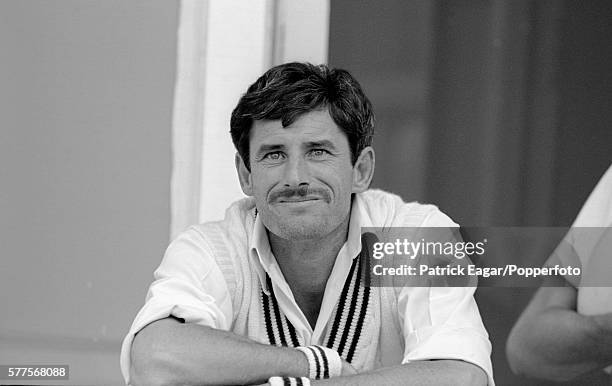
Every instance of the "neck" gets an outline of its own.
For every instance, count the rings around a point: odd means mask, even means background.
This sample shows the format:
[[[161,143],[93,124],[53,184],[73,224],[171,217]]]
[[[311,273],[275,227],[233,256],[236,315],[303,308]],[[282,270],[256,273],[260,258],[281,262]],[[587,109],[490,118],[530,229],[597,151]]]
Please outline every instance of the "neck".
[[[295,241],[282,239],[268,231],[271,249],[287,282],[294,293],[310,294],[314,295],[318,294],[322,297],[327,280],[331,272],[338,254],[347,239],[350,215],[350,211],[345,219],[334,231],[322,238]]]

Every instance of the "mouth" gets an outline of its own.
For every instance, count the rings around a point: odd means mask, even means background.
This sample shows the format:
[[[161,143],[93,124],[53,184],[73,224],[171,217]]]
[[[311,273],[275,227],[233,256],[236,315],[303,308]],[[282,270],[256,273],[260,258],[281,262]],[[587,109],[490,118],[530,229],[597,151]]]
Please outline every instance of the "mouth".
[[[316,197],[294,197],[290,198],[284,198],[279,200],[278,203],[283,204],[307,203],[317,201],[321,200],[320,199]]]

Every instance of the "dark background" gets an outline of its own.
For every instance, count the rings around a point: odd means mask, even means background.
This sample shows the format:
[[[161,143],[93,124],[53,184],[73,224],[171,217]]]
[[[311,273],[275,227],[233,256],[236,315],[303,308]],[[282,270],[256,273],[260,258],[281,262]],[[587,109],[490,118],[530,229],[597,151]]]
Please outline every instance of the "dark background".
[[[462,226],[569,226],[600,177],[612,162],[612,71],[612,1],[598,0],[585,2],[553,0],[483,1],[409,1],[355,2],[347,0],[333,0],[331,4],[330,65],[350,70],[359,80],[373,103],[377,117],[375,142],[377,168],[374,186],[398,193],[405,199],[433,203]],[[493,345],[493,363],[497,385],[547,385],[511,374],[505,358],[505,342],[510,330],[535,289],[479,288],[476,297]],[[609,384],[604,373],[597,372],[568,383],[574,385]],[[542,262],[549,256],[544,254],[519,257]]]

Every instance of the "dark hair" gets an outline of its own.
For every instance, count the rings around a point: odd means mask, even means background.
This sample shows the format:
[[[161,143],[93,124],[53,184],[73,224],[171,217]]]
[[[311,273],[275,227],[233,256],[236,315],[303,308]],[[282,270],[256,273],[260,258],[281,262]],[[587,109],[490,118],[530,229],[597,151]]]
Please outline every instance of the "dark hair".
[[[351,152],[352,163],[354,164],[361,151],[372,143],[374,124],[374,116],[371,105],[358,83],[349,72],[341,69],[330,69],[325,65],[293,62],[276,66],[270,69],[252,84],[241,98],[232,113],[230,124],[232,140],[246,167],[250,171],[249,152],[250,131],[254,120],[275,120],[280,119],[283,127],[289,126],[302,114],[318,109],[327,107],[331,117],[347,136]]]

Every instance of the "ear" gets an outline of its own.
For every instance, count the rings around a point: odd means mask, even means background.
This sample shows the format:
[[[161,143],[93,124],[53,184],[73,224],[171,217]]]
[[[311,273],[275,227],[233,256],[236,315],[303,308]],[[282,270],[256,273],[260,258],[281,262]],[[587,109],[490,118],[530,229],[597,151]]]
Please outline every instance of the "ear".
[[[252,187],[252,183],[251,172],[247,168],[240,155],[236,152],[235,159],[235,165],[237,172],[242,191],[245,195],[249,196],[253,196]]]
[[[353,167],[353,180],[352,193],[360,193],[366,191],[369,187],[373,176],[375,165],[375,154],[372,147],[368,146],[362,150]]]

